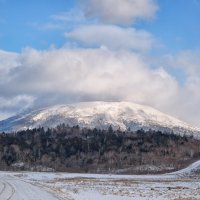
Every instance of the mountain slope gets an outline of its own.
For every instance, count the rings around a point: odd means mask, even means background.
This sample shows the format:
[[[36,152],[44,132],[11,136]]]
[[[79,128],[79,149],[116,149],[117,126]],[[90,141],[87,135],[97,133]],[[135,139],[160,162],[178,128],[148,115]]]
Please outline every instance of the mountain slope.
[[[13,131],[25,129],[30,128],[30,129],[41,126],[46,127],[54,127],[59,124],[64,123],[70,126],[79,125],[80,127],[84,127],[106,129],[111,125],[115,129],[128,130],[126,129],[137,130],[142,128],[145,130],[151,129],[155,130],[166,131],[171,132],[172,131],[177,134],[186,134],[188,135],[193,134],[196,138],[200,134],[200,129],[191,126],[186,123],[179,120],[150,107],[132,103],[128,102],[86,102],[80,103],[54,106],[39,110],[26,114],[19,115],[0,122],[0,131]]]

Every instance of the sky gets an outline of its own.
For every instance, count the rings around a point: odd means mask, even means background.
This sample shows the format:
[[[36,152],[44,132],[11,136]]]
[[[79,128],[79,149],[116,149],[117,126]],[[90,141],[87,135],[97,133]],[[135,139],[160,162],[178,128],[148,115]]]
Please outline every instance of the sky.
[[[200,78],[200,28],[199,24],[200,14],[200,0],[66,0],[21,0],[17,1],[11,0],[0,0],[0,119],[4,119],[21,112],[57,104],[72,103],[82,101],[129,101],[151,106],[196,126],[200,127]]]

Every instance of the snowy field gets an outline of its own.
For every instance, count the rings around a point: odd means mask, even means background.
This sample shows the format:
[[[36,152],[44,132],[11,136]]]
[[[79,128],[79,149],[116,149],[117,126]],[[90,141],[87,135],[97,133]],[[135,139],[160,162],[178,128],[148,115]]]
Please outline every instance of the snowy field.
[[[84,174],[53,173],[51,173],[22,172],[18,173],[0,172],[0,199],[3,200],[66,200],[155,200],[200,200],[200,180],[197,174],[200,168],[200,160],[187,168],[178,172],[162,175],[143,175],[139,176],[117,175],[106,175]]]

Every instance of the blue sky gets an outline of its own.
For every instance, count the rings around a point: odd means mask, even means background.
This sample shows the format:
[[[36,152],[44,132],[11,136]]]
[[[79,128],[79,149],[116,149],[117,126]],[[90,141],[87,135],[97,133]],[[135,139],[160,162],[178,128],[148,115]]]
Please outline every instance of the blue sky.
[[[73,19],[71,23],[65,23],[62,28],[47,29],[39,27],[45,24],[56,23],[56,20],[51,19],[51,16],[60,14],[74,9],[78,9],[76,1],[70,0],[47,0],[28,0],[30,1],[24,0],[17,1],[11,0],[2,0],[0,3],[0,48],[9,51],[14,51],[19,52],[24,48],[28,46],[39,49],[43,49],[48,48],[51,44],[60,47],[66,43],[66,40],[63,34],[64,30],[68,30],[73,24]],[[163,51],[175,52],[184,49],[199,49],[200,39],[200,28],[199,24],[200,12],[200,0],[178,0],[174,1],[166,0],[158,0],[159,11],[157,13],[154,20],[146,21],[138,20],[135,27],[147,30],[155,36],[164,46]]]
[[[147,24],[145,28],[147,29],[160,39],[163,44],[166,45],[167,50],[174,52],[184,49],[199,49],[200,39],[199,37],[200,33],[200,27],[198,21],[200,14],[200,0],[177,0],[173,1],[167,0],[158,0],[159,6],[159,10],[157,14],[156,19],[151,23]]]
[[[0,48],[5,50],[12,51],[16,51],[18,52],[25,47],[30,46],[35,48],[42,49],[47,48],[49,45],[54,44],[59,46],[64,43],[64,38],[62,32],[57,30],[50,31],[40,30],[39,24],[44,24],[50,22],[51,15],[58,14],[61,12],[65,12],[73,8],[74,1],[67,0],[59,0],[59,4],[57,0],[36,0],[32,1],[22,0],[18,1],[12,0],[0,1],[0,11],[1,27]]]
[[[77,0],[0,0],[0,119],[4,119],[24,110],[63,103],[68,103],[82,101],[130,101],[148,105],[200,127],[200,112],[195,108],[199,107],[200,97],[200,28],[199,24],[200,14],[200,0]]]

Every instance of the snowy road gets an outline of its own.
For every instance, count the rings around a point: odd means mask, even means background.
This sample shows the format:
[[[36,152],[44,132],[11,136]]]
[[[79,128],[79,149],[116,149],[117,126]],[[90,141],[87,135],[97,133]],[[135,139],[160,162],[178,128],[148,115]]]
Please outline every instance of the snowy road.
[[[57,200],[59,199],[55,197],[41,188],[38,187],[17,178],[11,175],[0,175],[0,199],[3,200],[47,200],[45,199],[52,200]]]
[[[160,175],[122,175],[100,174],[84,174],[62,173],[26,172],[0,172],[0,200],[62,200],[107,200],[150,200],[178,200],[182,199],[193,200],[200,200],[200,176],[199,172],[200,168],[200,161],[197,161],[186,168],[176,172]]]

